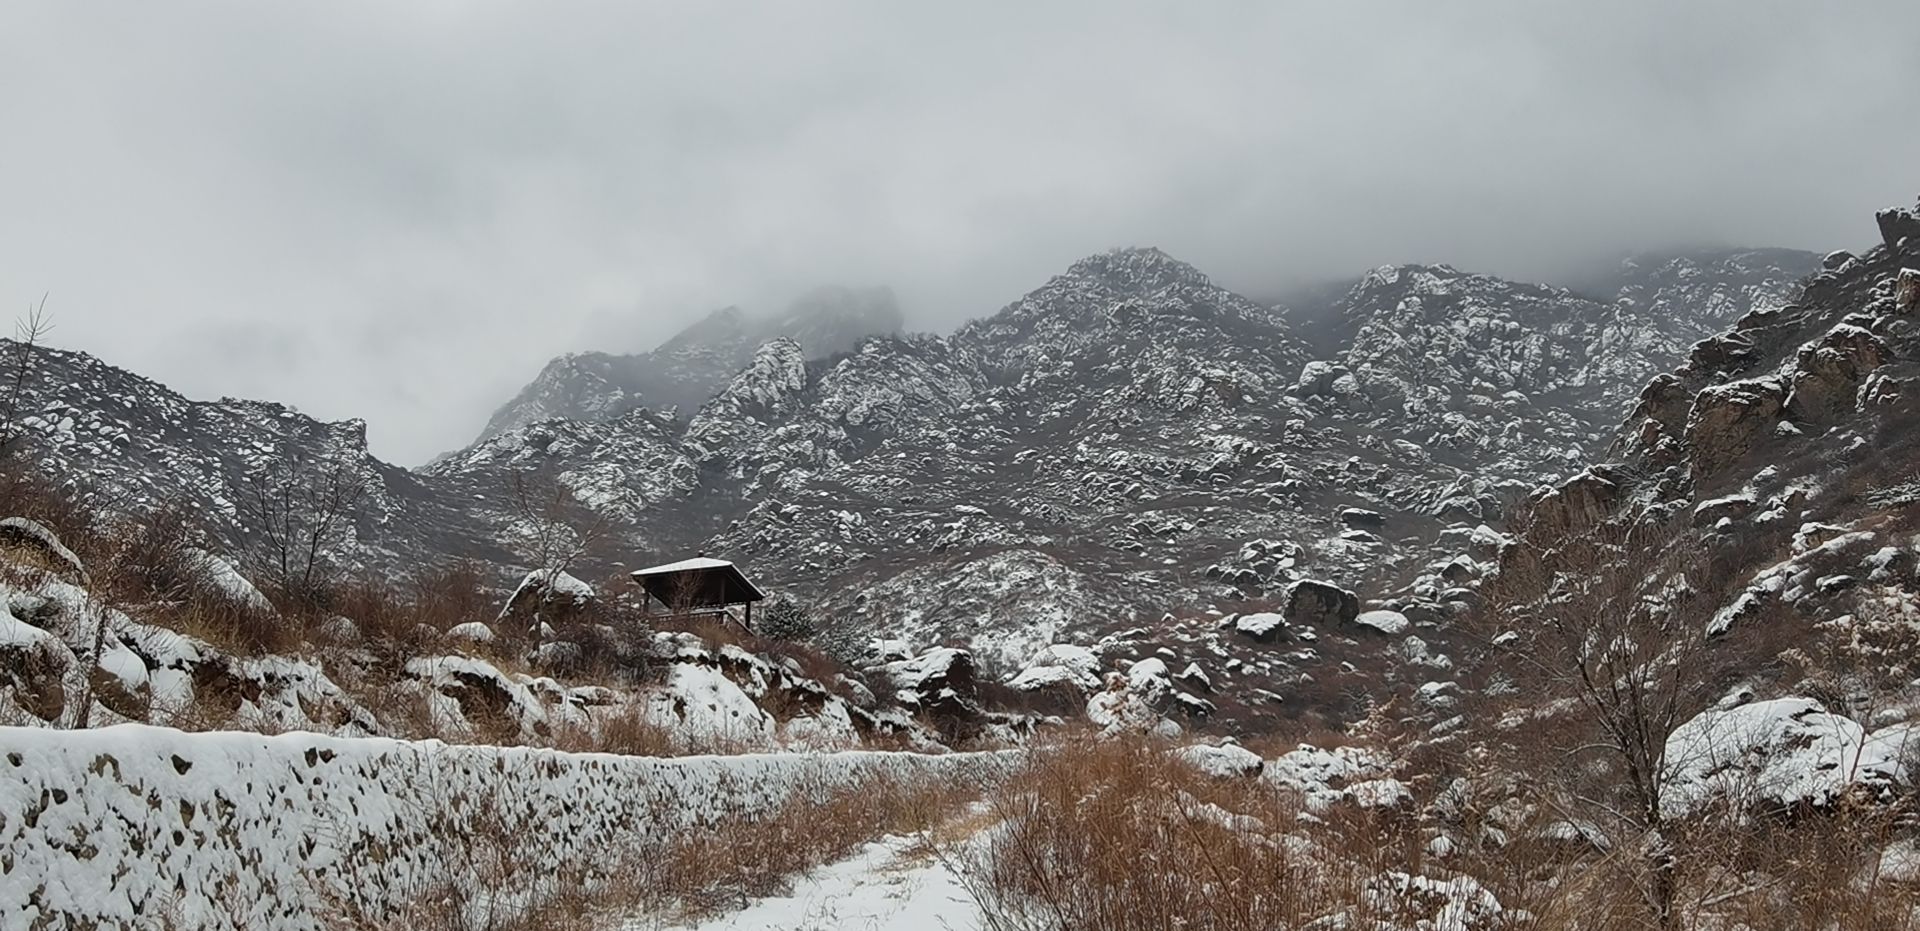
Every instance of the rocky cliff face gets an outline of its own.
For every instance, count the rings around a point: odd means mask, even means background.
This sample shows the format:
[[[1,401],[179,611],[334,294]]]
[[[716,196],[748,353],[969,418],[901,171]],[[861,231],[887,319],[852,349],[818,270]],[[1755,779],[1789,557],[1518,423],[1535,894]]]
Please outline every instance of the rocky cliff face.
[[[1719,655],[1736,656],[1747,694],[1809,688],[1806,657],[1839,648],[1856,682],[1831,698],[1844,711],[1880,677],[1909,681],[1902,630],[1920,608],[1915,549],[1920,487],[1913,480],[1920,453],[1912,428],[1920,409],[1920,209],[1902,208],[1880,214],[1883,241],[1863,254],[1832,252],[1789,302],[1751,307],[1726,330],[1695,343],[1681,364],[1649,380],[1601,462],[1529,499],[1530,522],[1502,556],[1503,564],[1548,565],[1573,540],[1590,534],[1657,542],[1679,566],[1690,610],[1681,617],[1722,642]],[[1553,597],[1550,571],[1528,579],[1506,572],[1510,599],[1542,609]]]

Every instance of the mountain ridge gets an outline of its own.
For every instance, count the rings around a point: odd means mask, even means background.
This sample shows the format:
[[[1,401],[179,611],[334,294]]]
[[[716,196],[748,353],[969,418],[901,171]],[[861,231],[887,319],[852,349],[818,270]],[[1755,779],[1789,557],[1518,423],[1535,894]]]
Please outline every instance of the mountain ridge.
[[[246,471],[211,448],[265,449],[261,456],[348,463],[366,481],[371,512],[341,542],[362,566],[416,566],[457,554],[508,567],[533,562],[510,489],[524,475],[564,488],[568,513],[612,528],[582,563],[600,573],[702,548],[746,562],[774,589],[801,596],[839,628],[977,645],[992,664],[1012,667],[1043,642],[1176,612],[1225,612],[1277,596],[1302,579],[1327,578],[1421,614],[1452,609],[1407,587],[1458,555],[1461,536],[1534,488],[1576,469],[1611,436],[1638,372],[1736,315],[1780,304],[1799,268],[1681,257],[1638,272],[1638,291],[1609,302],[1439,266],[1386,266],[1360,278],[1339,301],[1355,335],[1328,358],[1276,311],[1225,289],[1160,250],[1134,247],[1088,256],[994,314],[940,336],[871,333],[822,358],[788,335],[760,342],[725,375],[689,368],[711,392],[691,413],[651,409],[626,393],[555,395],[584,416],[546,417],[507,427],[418,471],[385,465],[352,442],[263,407],[186,400],[145,379],[35,395],[37,437],[52,448],[48,461],[81,479],[199,503],[235,548],[248,545],[232,504]],[[93,411],[75,421],[77,434],[147,436],[194,464],[177,490],[104,447],[44,430],[47,403],[120,411],[118,396],[149,412],[209,404],[218,415],[170,423]],[[74,357],[52,350],[56,381],[73,382]],[[722,312],[708,329],[729,330],[740,314]],[[1350,524],[1346,511],[1380,514],[1378,523]]]

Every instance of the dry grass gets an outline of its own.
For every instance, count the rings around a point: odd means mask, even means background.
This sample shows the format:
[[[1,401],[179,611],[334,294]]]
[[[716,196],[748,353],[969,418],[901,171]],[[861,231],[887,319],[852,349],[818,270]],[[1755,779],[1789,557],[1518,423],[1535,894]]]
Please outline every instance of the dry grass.
[[[685,917],[700,917],[746,905],[750,899],[785,893],[792,875],[841,858],[884,835],[926,834],[961,811],[976,795],[974,788],[936,780],[875,776],[848,788],[830,791],[822,797],[796,799],[765,819],[732,819],[710,829],[696,829],[673,839],[650,877],[664,895],[658,900]]]
[[[1299,830],[1300,799],[1260,780],[1212,778],[1169,756],[1164,747],[1145,740],[1073,740],[1042,750],[990,803],[998,828],[962,867],[993,928],[1212,929],[1263,929],[1299,926],[1322,916],[1383,917],[1390,903],[1369,898],[1367,882],[1379,867],[1418,864],[1409,835],[1397,818],[1365,816],[1310,835]]]
[[[697,919],[744,906],[752,899],[786,892],[793,876],[840,858],[885,835],[926,834],[955,817],[977,794],[977,788],[934,779],[877,775],[846,786],[802,786],[788,803],[762,815],[732,814],[668,837],[652,837],[586,862],[574,862],[558,871],[537,867],[547,853],[535,832],[516,822],[509,787],[469,808],[461,831],[445,833],[448,846],[439,876],[407,890],[368,889],[365,877],[342,875],[340,887],[324,886],[322,898],[329,902],[329,927],[399,931],[586,931],[616,928],[642,913],[664,921]]]
[[[557,727],[546,742],[551,748],[568,752],[593,752],[636,756],[663,757],[677,755],[684,742],[676,741],[673,729],[647,719],[642,707],[628,705],[599,718],[591,725],[572,725]]]
[[[1880,851],[1901,837],[1898,819],[1890,809],[1845,807],[1840,810],[1797,819],[1711,819],[1694,822],[1671,833],[1677,868],[1676,910],[1670,927],[1693,929],[1875,929],[1879,931],[1913,931],[1920,926],[1920,896],[1910,884],[1890,880],[1880,872]],[[1605,851],[1534,843],[1469,857],[1451,865],[1482,878],[1509,908],[1525,908],[1536,917],[1532,926],[1547,931],[1639,931],[1660,926],[1642,891],[1644,864],[1638,850]]]
[[[1042,750],[989,800],[992,825],[981,842],[952,844],[950,854],[994,931],[1095,928],[1241,931],[1305,927],[1424,927],[1440,913],[1442,897],[1405,886],[1405,876],[1469,877],[1507,908],[1507,924],[1465,923],[1462,927],[1510,927],[1557,931],[1639,931],[1662,927],[1642,895],[1644,860],[1636,849],[1606,850],[1532,835],[1550,809],[1502,845],[1475,843],[1484,813],[1467,812],[1450,825],[1466,846],[1439,860],[1424,843],[1438,823],[1407,812],[1368,812],[1344,805],[1302,820],[1298,798],[1261,780],[1212,778],[1189,769],[1153,742],[1072,740]],[[1920,927],[1920,893],[1880,872],[1880,851],[1909,833],[1903,805],[1843,805],[1832,811],[1768,818],[1727,810],[1677,826],[1669,838],[1679,859],[1677,911],[1670,929],[1881,929],[1909,931]]]

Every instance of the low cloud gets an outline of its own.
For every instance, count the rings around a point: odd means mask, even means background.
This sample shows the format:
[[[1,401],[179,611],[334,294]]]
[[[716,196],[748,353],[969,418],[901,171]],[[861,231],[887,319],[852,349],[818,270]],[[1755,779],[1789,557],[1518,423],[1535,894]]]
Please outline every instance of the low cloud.
[[[1155,244],[1254,295],[1394,261],[1441,261],[1516,277],[1555,279],[1619,251],[1708,243],[1838,248],[1870,240],[1872,208],[1914,198],[1920,123],[1912,118],[1920,8],[1903,1],[1828,7],[1770,3],[1076,4],[128,4],[24,4],[0,13],[0,107],[10,141],[0,149],[0,296],[25,304],[51,290],[59,344],[88,350],[198,396],[249,395],[288,401],[320,417],[367,417],[377,452],[407,463],[459,445],[552,354],[575,349],[642,350],[711,309],[731,303],[771,312],[821,282],[892,285],[915,326],[938,330],[993,311],[1081,255],[1118,245]]]

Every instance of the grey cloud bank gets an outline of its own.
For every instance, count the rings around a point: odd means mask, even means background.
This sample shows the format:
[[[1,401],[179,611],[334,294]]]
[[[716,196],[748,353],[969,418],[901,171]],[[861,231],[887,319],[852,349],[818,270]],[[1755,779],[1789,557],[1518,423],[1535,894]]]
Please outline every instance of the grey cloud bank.
[[[1442,261],[1516,277],[1555,279],[1618,251],[1704,243],[1839,248],[1871,239],[1871,209],[1920,192],[1920,59],[1910,53],[1920,4],[1294,4],[1175,4],[15,4],[0,12],[0,191],[0,296],[21,308],[50,291],[58,344],[87,350],[197,396],[271,397],[325,418],[367,417],[376,452],[408,464],[469,440],[490,412],[559,351],[644,349],[712,308],[733,303],[768,312],[821,282],[891,284],[916,326],[937,330],[992,311],[1080,256],[1118,245],[1155,244],[1253,295],[1389,262]]]

